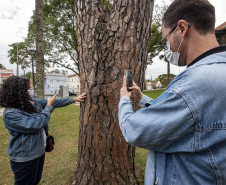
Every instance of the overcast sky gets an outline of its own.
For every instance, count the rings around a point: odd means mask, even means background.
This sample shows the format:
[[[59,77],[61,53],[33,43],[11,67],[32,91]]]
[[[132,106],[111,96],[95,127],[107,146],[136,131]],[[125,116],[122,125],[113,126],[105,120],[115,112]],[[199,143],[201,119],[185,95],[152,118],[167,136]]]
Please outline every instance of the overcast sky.
[[[27,33],[28,23],[32,14],[32,12],[35,8],[35,0],[0,0],[0,26],[1,24],[0,31],[0,63],[8,69],[13,69],[16,75],[16,65],[9,64],[9,60],[7,56],[9,48],[8,45],[14,43],[24,41],[24,37],[26,37]],[[146,78],[149,79],[155,79],[158,75],[167,73],[167,66],[165,62],[161,61],[157,57],[152,65],[147,67]],[[216,12],[216,27],[226,21],[226,15],[225,10],[226,4],[226,0],[208,0],[215,6]],[[177,74],[185,69],[171,65],[171,73]],[[169,4],[170,0],[164,0]],[[22,74],[22,70],[20,68],[20,74]],[[27,69],[27,72],[31,70]]]

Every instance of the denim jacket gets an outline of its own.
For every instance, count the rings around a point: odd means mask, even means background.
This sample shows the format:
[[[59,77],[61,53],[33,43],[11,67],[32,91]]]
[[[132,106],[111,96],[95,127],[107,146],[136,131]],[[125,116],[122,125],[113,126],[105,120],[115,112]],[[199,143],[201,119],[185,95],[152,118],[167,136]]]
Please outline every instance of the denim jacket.
[[[11,135],[9,141],[8,151],[11,161],[20,162],[24,162],[32,160],[37,158],[41,156],[45,153],[44,142],[44,135],[43,137],[44,129],[48,129],[48,123],[50,119],[50,115],[54,108],[62,107],[70,104],[74,102],[74,98],[61,98],[57,99],[53,107],[47,105],[47,100],[43,99],[33,99],[35,108],[37,112],[31,114],[20,110],[16,108],[7,108],[4,110],[3,117],[4,123],[10,134]]]
[[[134,113],[131,102],[128,96],[123,96],[120,101],[119,106],[119,125],[126,141],[131,144],[149,150],[146,166],[145,177],[145,185],[157,184],[162,185],[194,185],[198,184],[203,185],[221,185],[226,184],[226,52],[222,52],[207,56],[185,70],[175,78],[167,88],[157,99],[153,100],[144,95],[140,103],[145,107]],[[146,107],[147,103],[151,105]]]

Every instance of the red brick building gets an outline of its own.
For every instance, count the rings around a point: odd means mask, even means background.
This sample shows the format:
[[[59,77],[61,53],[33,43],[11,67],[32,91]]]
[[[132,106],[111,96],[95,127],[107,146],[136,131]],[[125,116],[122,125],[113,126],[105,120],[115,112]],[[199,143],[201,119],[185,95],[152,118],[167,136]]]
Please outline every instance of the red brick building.
[[[216,28],[215,29],[216,38],[217,38],[219,44],[222,45],[226,45],[226,22],[225,22]]]
[[[11,76],[13,76],[13,70],[1,69],[0,70],[0,87],[6,79]]]

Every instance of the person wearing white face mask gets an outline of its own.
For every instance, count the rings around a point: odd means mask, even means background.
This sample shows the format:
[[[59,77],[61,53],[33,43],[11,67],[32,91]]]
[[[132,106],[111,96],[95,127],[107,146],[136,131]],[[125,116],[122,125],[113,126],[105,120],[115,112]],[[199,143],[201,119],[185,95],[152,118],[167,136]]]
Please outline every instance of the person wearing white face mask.
[[[5,80],[0,89],[0,105],[5,108],[3,115],[4,126],[8,129],[10,136],[8,150],[9,157],[12,170],[14,174],[14,185],[36,185],[40,182],[43,170],[45,158],[46,144],[46,136],[48,132],[48,126],[50,119],[51,114],[55,108],[63,107],[73,103],[76,101],[81,102],[85,101],[86,93],[82,93],[80,96],[72,98],[62,98],[56,99],[56,93],[53,97],[49,97],[48,100],[44,99],[33,99],[30,93],[32,91],[33,87],[28,78],[27,79],[15,76],[11,76]]]
[[[215,8],[206,0],[174,0],[164,14],[163,18],[162,35],[162,42],[166,42],[166,57],[170,63],[179,66],[187,66],[187,68],[174,79],[163,93],[158,98],[154,100],[144,95],[135,83],[130,88],[132,92],[127,90],[125,76],[120,92],[119,113],[118,111],[119,122],[119,126],[126,141],[131,144],[149,150],[146,166],[145,177],[145,185],[154,185],[152,184],[165,185],[171,184],[178,185],[187,185],[202,184],[206,185],[221,184],[226,184],[226,116],[225,112],[226,88],[226,46],[219,46],[215,36]],[[140,100],[140,104],[143,108],[134,113],[130,99],[133,95],[136,100]]]
[[[183,37],[178,48],[177,52],[173,52],[171,49],[170,44],[170,42],[174,35],[177,30],[178,27],[176,26],[175,28],[168,33],[168,35],[164,36],[166,37],[162,39],[161,42],[171,33],[171,31],[175,30],[172,35],[169,41],[167,41],[166,48],[165,56],[168,61],[172,64],[178,66],[179,66],[179,60],[180,54],[179,52],[184,39]],[[192,25],[188,24],[189,27]]]

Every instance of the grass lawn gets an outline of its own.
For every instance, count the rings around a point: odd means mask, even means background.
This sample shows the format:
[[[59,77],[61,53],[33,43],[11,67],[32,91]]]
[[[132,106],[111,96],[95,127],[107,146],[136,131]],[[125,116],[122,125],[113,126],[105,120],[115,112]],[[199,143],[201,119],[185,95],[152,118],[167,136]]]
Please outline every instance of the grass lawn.
[[[76,168],[77,150],[78,146],[79,126],[79,118],[80,110],[79,106],[73,104],[66,107],[55,109],[51,116],[51,120],[49,124],[49,133],[54,136],[55,142],[55,149],[51,152],[46,154],[45,164],[42,179],[40,184],[51,185],[69,184],[69,182]],[[8,146],[9,134],[7,130],[4,126],[2,118],[0,120],[0,165],[0,185],[13,185],[13,173],[11,170],[10,163],[7,151]],[[146,150],[137,147],[136,152],[135,163],[137,168],[138,168],[143,179],[147,154],[147,150]],[[161,91],[153,91],[149,92],[147,91],[143,93],[153,98],[155,98],[163,92]]]
[[[154,90],[152,91],[143,91],[144,94],[152,98],[152,99],[156,99],[158,96],[162,94],[163,91],[164,93],[164,90]]]
[[[53,151],[49,153],[46,153],[45,164],[42,179],[40,184],[53,185],[68,184],[75,170],[76,164],[78,143],[79,125],[79,118],[80,110],[79,106],[73,104],[66,107],[55,109],[51,116],[51,120],[49,124],[49,134],[53,135],[55,140],[55,147]],[[0,119],[0,147],[0,185],[12,185],[14,180],[13,173],[11,170],[9,159],[7,151],[9,136],[7,129],[4,126],[3,120]]]

